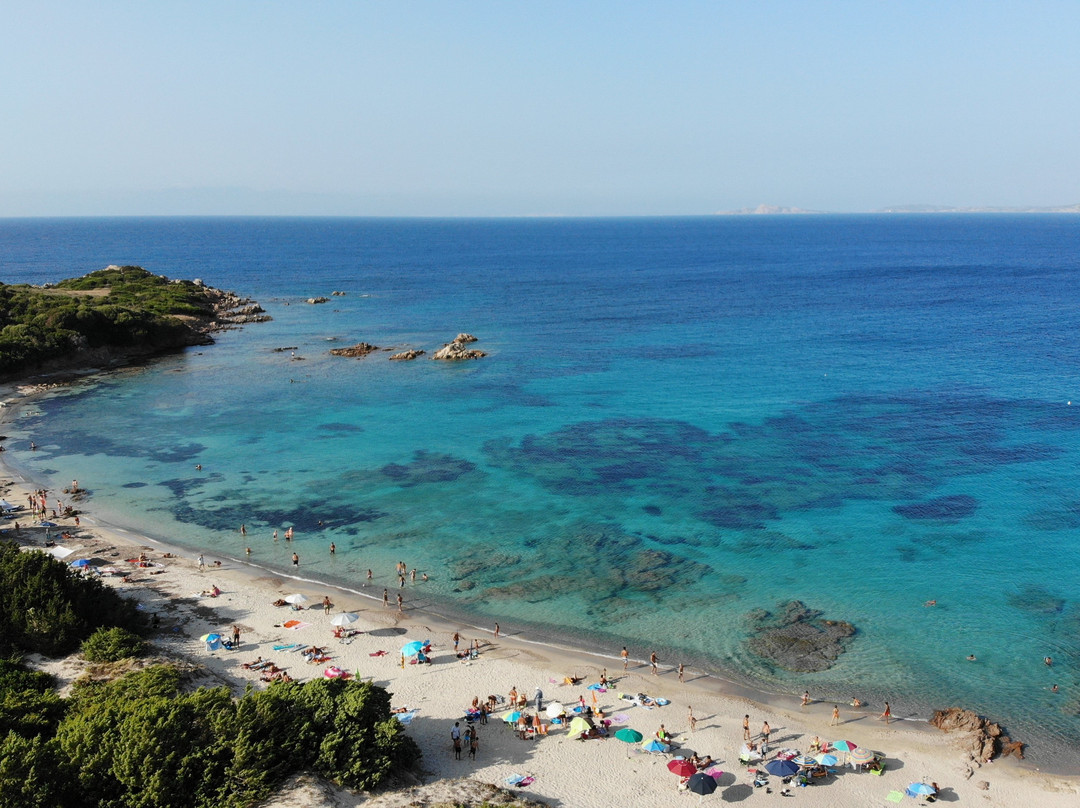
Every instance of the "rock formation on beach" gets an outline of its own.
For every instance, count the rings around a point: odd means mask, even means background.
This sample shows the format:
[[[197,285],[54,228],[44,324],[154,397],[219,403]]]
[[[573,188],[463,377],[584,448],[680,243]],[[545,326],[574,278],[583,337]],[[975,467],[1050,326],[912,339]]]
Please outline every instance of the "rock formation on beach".
[[[380,349],[379,347],[365,342],[361,342],[353,346],[344,348],[331,349],[329,353],[335,356],[340,356],[354,358],[364,358],[369,354]]]
[[[749,648],[755,654],[784,669],[796,672],[818,672],[827,670],[845,649],[845,642],[856,633],[855,626],[845,621],[821,620],[822,612],[810,609],[799,600],[779,605],[783,612],[778,615],[763,609],[756,610],[749,615],[752,626],[757,635],[749,640]]]
[[[432,360],[441,360],[454,361],[476,359],[486,356],[486,353],[477,349],[471,349],[464,347],[469,343],[477,341],[477,338],[469,334],[461,333],[451,342],[446,344],[432,355]]]
[[[1023,743],[1009,738],[999,725],[969,710],[955,707],[944,710],[937,710],[930,720],[931,724],[946,732],[957,732],[966,733],[967,737],[963,744],[965,750],[969,752],[973,761],[979,764],[989,761],[998,756],[1006,757],[1013,755],[1023,760]]]

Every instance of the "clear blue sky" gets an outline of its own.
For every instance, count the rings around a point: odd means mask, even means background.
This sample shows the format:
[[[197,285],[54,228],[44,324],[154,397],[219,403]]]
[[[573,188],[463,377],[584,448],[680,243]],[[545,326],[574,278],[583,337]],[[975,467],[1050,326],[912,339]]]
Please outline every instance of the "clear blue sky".
[[[697,214],[767,203],[830,211],[863,211],[904,203],[1042,206],[1080,202],[1080,2],[879,2],[749,1],[737,2],[476,2],[268,2],[65,2],[0,0],[0,216],[129,214],[582,215]]]

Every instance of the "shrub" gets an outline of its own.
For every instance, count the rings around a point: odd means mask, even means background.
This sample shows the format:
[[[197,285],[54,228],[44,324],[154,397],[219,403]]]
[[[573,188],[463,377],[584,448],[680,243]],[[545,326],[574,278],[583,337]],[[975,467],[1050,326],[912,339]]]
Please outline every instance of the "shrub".
[[[146,644],[142,638],[123,628],[118,627],[106,628],[102,627],[98,629],[82,643],[82,653],[85,659],[91,662],[114,662],[123,659],[141,657],[146,652]]]

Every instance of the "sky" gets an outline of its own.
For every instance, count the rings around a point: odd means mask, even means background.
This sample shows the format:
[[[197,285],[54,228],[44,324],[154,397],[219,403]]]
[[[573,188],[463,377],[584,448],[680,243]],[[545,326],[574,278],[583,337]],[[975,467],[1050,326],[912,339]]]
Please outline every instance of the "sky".
[[[1080,203],[1080,1],[822,2],[807,0],[620,2],[355,1],[72,2],[0,0],[0,216],[179,215],[531,216],[696,215],[768,204],[834,212],[864,212],[897,205],[1051,206]]]

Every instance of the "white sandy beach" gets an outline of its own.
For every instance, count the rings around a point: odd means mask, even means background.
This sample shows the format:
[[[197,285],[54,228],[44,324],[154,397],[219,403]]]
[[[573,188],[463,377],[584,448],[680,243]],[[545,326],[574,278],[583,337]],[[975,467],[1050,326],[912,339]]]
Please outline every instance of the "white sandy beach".
[[[452,624],[432,615],[409,612],[411,582],[404,590],[406,610],[381,604],[382,586],[372,587],[372,599],[297,584],[206,553],[207,571],[199,572],[195,556],[95,522],[92,499],[82,504],[81,528],[64,518],[54,533],[70,530],[73,537],[59,544],[73,551],[66,561],[93,557],[130,572],[129,581],[110,574],[104,579],[160,616],[161,629],[155,643],[164,655],[186,658],[204,667],[206,684],[226,683],[239,693],[249,681],[262,688],[259,674],[241,666],[262,656],[300,680],[321,677],[329,664],[374,681],[392,692],[392,705],[417,711],[408,729],[423,750],[423,786],[369,797],[302,783],[275,804],[390,806],[424,804],[470,790],[460,777],[504,787],[514,775],[534,778],[516,793],[548,804],[589,808],[618,804],[639,805],[681,804],[697,797],[678,790],[679,778],[667,770],[668,761],[687,750],[716,758],[720,785],[709,801],[772,801],[781,797],[781,779],[770,776],[768,787],[754,788],[747,768],[738,762],[745,713],[756,737],[766,719],[772,728],[771,748],[806,751],[813,735],[829,741],[848,740],[885,754],[886,772],[879,776],[834,765],[837,773],[810,787],[791,788],[791,798],[807,806],[886,805],[889,794],[920,780],[940,784],[942,801],[981,806],[1074,806],[1080,796],[1080,778],[1044,774],[1012,759],[974,767],[955,739],[922,723],[897,721],[886,727],[875,715],[841,705],[841,725],[829,727],[833,703],[766,705],[717,692],[717,680],[687,671],[685,684],[668,665],[653,677],[647,664],[632,661],[624,674],[621,662],[531,643],[505,624],[498,640],[487,630]],[[480,729],[477,759],[454,759],[449,732],[475,696],[507,695],[512,687],[532,698],[538,686],[546,704],[555,700],[571,707],[582,695],[590,705],[594,692],[606,716],[651,738],[663,723],[680,746],[669,754],[650,754],[614,738],[580,741],[553,727],[548,735],[525,741],[495,716]],[[433,665],[401,665],[400,649],[407,640],[432,640]],[[209,653],[198,637],[214,630],[230,637],[233,625],[241,627],[241,649]],[[331,618],[343,611],[357,612],[359,633],[346,644],[332,637]],[[275,651],[273,646],[296,643],[326,647],[332,661],[308,665],[298,652]],[[478,660],[462,663],[453,654],[452,634],[460,631],[462,649],[477,637],[483,646]],[[5,474],[0,496],[23,506],[32,481],[9,482]],[[68,682],[81,671],[77,659],[38,662]],[[44,528],[30,526],[24,509],[19,540],[32,547],[44,544]],[[298,591],[310,598],[302,612],[271,605],[275,600]],[[621,693],[668,699],[668,706],[648,708],[618,698]],[[587,690],[606,666],[612,684],[606,693]],[[124,560],[145,553],[153,566],[140,567]],[[328,593],[335,604],[326,616],[320,602]],[[585,677],[576,687],[561,683],[567,675]],[[295,618],[307,625],[289,631],[282,624]],[[695,733],[687,726],[690,705],[698,722]],[[222,590],[218,598],[199,595],[215,585]]]

